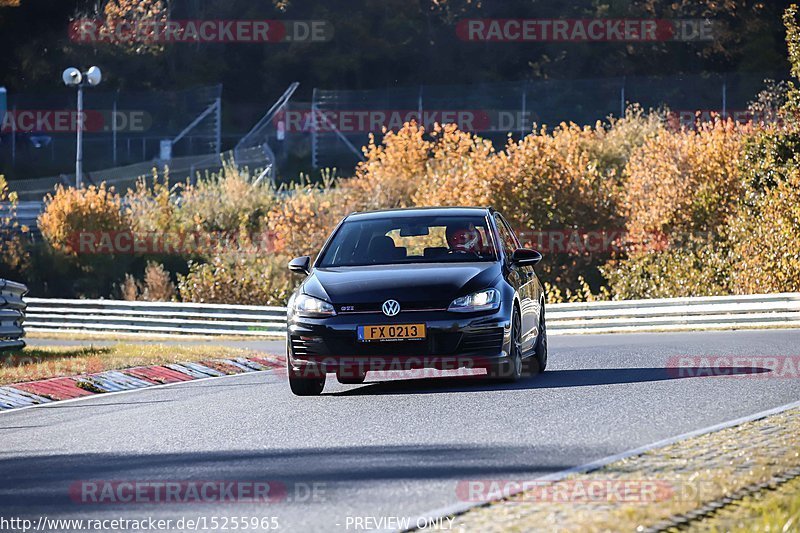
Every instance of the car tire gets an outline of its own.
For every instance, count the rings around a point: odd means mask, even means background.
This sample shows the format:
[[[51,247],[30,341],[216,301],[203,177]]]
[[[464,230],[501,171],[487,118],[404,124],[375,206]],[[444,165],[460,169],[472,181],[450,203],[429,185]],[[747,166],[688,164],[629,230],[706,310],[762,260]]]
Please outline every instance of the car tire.
[[[523,359],[523,366],[522,373],[524,377],[532,377],[538,374],[540,370],[539,362],[535,354],[533,354],[527,358]]]
[[[366,373],[360,374],[342,375],[337,372],[337,379],[340,384],[353,385],[364,384],[366,377]]]
[[[289,379],[289,383],[291,392],[297,396],[317,396],[321,394],[326,381],[326,377],[323,373],[321,376],[299,375],[307,373],[301,370],[301,374],[290,370]]]
[[[512,324],[509,361],[490,366],[487,370],[487,374],[491,379],[511,383],[518,381],[523,376],[523,370],[524,360],[522,359],[521,344],[521,321],[520,314],[515,306],[512,315]]]
[[[315,368],[305,367],[298,371],[293,369],[290,362],[289,349],[287,345],[287,371],[289,384],[291,392],[297,396],[317,396],[322,393],[326,380],[326,374]]]
[[[534,351],[536,356],[530,359],[535,360],[538,362],[538,372],[540,373],[545,371],[547,365],[548,355],[547,330],[546,329],[545,310],[544,303],[542,303],[540,317],[539,332]]]

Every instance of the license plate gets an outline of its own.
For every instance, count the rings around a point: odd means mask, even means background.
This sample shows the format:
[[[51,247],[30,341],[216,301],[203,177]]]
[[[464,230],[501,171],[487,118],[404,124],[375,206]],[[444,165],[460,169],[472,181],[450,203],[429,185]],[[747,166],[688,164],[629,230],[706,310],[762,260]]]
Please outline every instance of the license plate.
[[[363,342],[386,341],[413,340],[423,340],[426,336],[426,328],[425,324],[401,324],[399,325],[371,325],[358,327],[358,340]]]

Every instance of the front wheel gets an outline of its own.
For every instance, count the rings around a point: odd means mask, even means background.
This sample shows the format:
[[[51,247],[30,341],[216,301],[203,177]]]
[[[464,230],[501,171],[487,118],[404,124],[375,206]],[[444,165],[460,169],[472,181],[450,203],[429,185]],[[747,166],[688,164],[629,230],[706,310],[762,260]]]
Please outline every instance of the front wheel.
[[[538,362],[538,372],[544,372],[547,366],[548,354],[547,334],[545,316],[545,309],[544,304],[542,304],[540,316],[539,333],[536,344],[535,351],[535,358]]]
[[[544,306],[542,306],[539,324],[539,331],[534,348],[534,352],[531,356],[524,360],[523,374],[527,376],[533,376],[545,371],[547,363],[547,341],[546,324],[544,316]]]
[[[317,396],[321,394],[326,381],[326,373],[316,368],[307,366],[297,370],[293,370],[290,361],[289,353],[287,349],[287,371],[289,384],[291,392],[298,396]]]
[[[511,383],[518,381],[522,376],[524,363],[522,358],[521,341],[521,321],[519,313],[515,307],[512,316],[511,340],[510,344],[509,361],[493,365],[488,368],[488,376],[493,379]]]
[[[340,372],[342,373],[337,373],[337,379],[339,383],[344,384],[352,385],[363,384],[366,378],[366,373]]]
[[[289,378],[289,385],[292,393],[298,396],[317,396],[321,394],[325,384],[326,378],[325,373],[320,376],[307,375],[301,375],[308,373],[305,371],[295,372],[290,369]]]

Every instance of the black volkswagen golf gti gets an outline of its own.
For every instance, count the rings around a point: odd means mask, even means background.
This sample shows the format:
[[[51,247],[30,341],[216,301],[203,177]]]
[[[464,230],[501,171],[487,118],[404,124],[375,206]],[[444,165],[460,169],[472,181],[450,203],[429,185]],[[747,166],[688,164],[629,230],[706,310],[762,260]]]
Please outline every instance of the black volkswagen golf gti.
[[[290,388],[296,395],[317,395],[322,392],[327,373],[335,373],[341,383],[362,384],[368,371],[387,370],[486,368],[490,377],[510,382],[543,371],[548,363],[544,292],[533,268],[542,258],[540,252],[520,247],[518,239],[502,216],[491,208],[423,208],[354,213],[342,220],[326,242],[312,267],[308,256],[293,259],[288,268],[307,276],[288,302],[287,363]]]

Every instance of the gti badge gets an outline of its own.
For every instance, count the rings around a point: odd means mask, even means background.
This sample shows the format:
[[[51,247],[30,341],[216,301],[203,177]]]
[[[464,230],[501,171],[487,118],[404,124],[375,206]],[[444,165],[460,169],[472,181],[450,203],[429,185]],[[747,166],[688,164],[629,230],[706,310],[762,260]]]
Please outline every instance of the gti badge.
[[[400,304],[395,300],[388,300],[382,305],[382,310],[385,315],[391,317],[396,316],[400,311]]]

